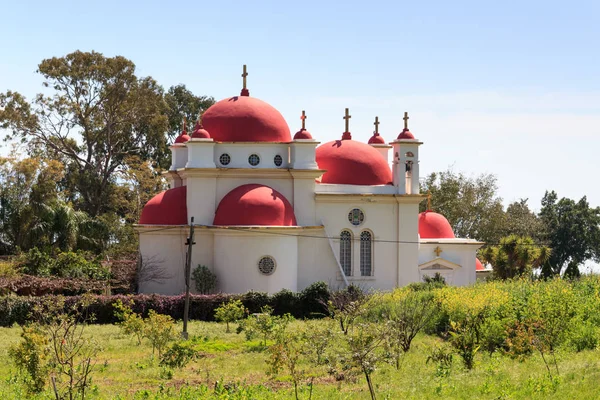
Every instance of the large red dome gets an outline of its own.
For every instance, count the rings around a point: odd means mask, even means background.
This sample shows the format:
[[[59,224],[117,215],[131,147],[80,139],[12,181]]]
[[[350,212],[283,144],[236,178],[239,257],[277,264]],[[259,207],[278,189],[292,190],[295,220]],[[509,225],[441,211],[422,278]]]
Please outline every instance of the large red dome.
[[[391,170],[386,161],[376,149],[367,144],[351,140],[337,140],[320,145],[316,150],[316,160],[319,168],[327,171],[322,175],[321,183],[362,185],[384,185],[392,183],[392,175]]]
[[[139,224],[150,225],[183,225],[187,224],[186,186],[182,186],[176,188],[170,189],[160,193],[147,202],[143,209],[140,217]]]
[[[455,238],[452,227],[448,221],[443,215],[430,211],[426,211],[419,214],[418,227],[420,238],[424,239]]]
[[[206,110],[201,119],[204,127],[215,141],[224,142],[288,142],[292,141],[289,127],[281,114],[275,108],[263,101],[249,96],[237,96],[221,100]]]
[[[287,199],[280,193],[270,187],[258,184],[247,184],[238,187],[229,192],[220,202],[215,214],[213,225],[238,225],[261,226],[296,226],[297,224],[293,208]]]

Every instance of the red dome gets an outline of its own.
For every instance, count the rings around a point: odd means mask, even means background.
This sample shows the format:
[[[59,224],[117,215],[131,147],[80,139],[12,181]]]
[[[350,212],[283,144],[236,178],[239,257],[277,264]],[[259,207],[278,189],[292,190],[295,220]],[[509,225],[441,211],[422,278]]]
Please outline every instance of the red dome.
[[[387,162],[376,149],[367,144],[351,140],[337,140],[320,145],[316,150],[316,160],[319,168],[326,171],[321,179],[321,183],[362,185],[384,185],[392,183],[392,174]]]
[[[158,194],[148,201],[142,211],[139,224],[148,225],[183,225],[187,224],[186,186],[181,186],[176,188],[170,189]]]
[[[485,269],[481,262],[477,257],[476,260],[476,271],[481,271],[485,270]]]
[[[302,139],[307,140],[313,139],[311,134],[305,129],[302,129],[295,134],[293,139],[296,140]]]
[[[208,131],[205,130],[202,125],[197,122],[194,128],[191,138],[198,139],[208,139],[211,137]]]
[[[229,192],[221,201],[216,211],[213,225],[220,225],[281,226],[296,226],[297,224],[293,208],[287,199],[281,194],[270,187],[258,184],[247,184],[238,187]]]
[[[190,140],[190,137],[185,130],[175,139],[174,143],[178,144],[183,143],[184,143]]]
[[[398,139],[408,139],[412,140],[415,139],[414,135],[407,129],[405,128],[399,135],[397,138]]]
[[[203,115],[202,122],[206,130],[210,132],[213,139],[220,142],[291,142],[291,136],[289,128],[281,113],[270,105],[256,98],[245,96],[236,96],[219,101],[209,108]]]
[[[382,136],[377,133],[374,133],[372,137],[369,139],[368,144],[385,144],[385,141]]]
[[[426,211],[419,214],[418,227],[420,238],[427,239],[455,238],[451,225],[443,215],[430,211]]]

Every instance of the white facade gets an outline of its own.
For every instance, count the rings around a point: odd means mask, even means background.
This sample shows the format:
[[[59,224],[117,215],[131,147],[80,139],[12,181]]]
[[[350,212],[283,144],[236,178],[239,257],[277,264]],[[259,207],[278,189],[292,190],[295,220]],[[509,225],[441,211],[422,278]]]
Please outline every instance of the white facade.
[[[342,288],[351,283],[367,289],[388,290],[422,280],[424,276],[440,272],[452,285],[467,285],[475,282],[475,254],[481,243],[465,239],[419,239],[419,204],[426,198],[419,193],[419,142],[415,140],[398,140],[377,149],[384,158],[390,148],[393,152],[393,184],[372,186],[364,185],[320,184],[317,179],[323,174],[315,160],[315,149],[319,143],[313,140],[300,140],[287,143],[252,142],[220,143],[207,139],[192,139],[186,143],[172,146],[173,162],[168,174],[172,188],[186,186],[187,223],[194,217],[195,229],[195,244],[192,251],[192,267],[205,264],[218,276],[218,291],[238,294],[252,290],[273,293],[283,289],[298,291],[317,281],[325,281],[331,288]],[[268,186],[284,196],[292,206],[298,226],[214,226],[213,221],[220,202],[231,190],[246,184],[258,184]],[[160,282],[146,282],[141,285],[141,291],[146,293],[177,294],[184,292],[184,267],[189,226],[183,224],[177,225],[137,225],[140,238],[140,250],[143,261],[160,265],[168,277]]]

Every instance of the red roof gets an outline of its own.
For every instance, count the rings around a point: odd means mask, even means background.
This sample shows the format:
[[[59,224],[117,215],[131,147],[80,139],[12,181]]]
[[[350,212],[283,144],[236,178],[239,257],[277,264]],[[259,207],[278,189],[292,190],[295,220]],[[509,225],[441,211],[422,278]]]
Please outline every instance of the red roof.
[[[481,271],[485,270],[485,269],[481,262],[477,257],[476,260],[476,271]]]
[[[289,127],[281,114],[275,108],[263,101],[256,98],[242,95],[224,99],[211,106],[203,115],[202,122],[204,127],[215,141],[224,142],[291,142],[291,136]]]
[[[238,225],[255,226],[296,226],[297,224],[293,208],[289,202],[282,194],[267,186],[258,184],[247,184],[238,187],[229,192],[221,201],[216,211],[213,224],[216,225],[234,226]]]
[[[414,135],[407,129],[405,128],[399,135],[397,138],[398,139],[415,139]]]
[[[208,139],[211,137],[208,131],[203,128],[203,125],[197,122],[194,128],[191,138],[200,139]]]
[[[374,133],[372,137],[369,139],[368,144],[385,144],[385,140],[384,139],[380,134],[376,133]]]
[[[139,224],[150,225],[184,225],[188,223],[187,219],[186,186],[182,186],[176,188],[170,189],[158,194],[148,201],[143,209],[140,217]]]
[[[179,143],[184,143],[190,140],[190,137],[185,130],[175,139],[174,143],[181,144]]]
[[[448,221],[443,215],[430,211],[426,211],[419,214],[418,227],[420,238],[424,239],[447,238],[455,238],[452,227]]]
[[[316,150],[316,160],[319,168],[326,171],[321,179],[321,183],[363,185],[384,185],[392,183],[392,172],[387,162],[376,149],[367,144],[351,140],[337,140],[320,145]]]
[[[296,132],[293,138],[294,140],[305,139],[309,139],[307,140],[313,139],[311,134],[305,129],[301,129],[300,131]]]

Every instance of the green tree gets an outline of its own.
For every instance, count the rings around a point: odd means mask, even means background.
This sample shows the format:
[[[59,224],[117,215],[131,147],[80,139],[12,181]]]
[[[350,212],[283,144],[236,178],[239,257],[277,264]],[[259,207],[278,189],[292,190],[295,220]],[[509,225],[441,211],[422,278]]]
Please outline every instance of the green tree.
[[[446,217],[450,223],[457,237],[463,237],[475,239],[490,243],[496,243],[502,235],[500,229],[504,215],[502,200],[497,193],[497,181],[495,176],[490,174],[483,174],[473,178],[450,170],[437,173],[433,173],[426,177],[422,185],[421,191],[425,193],[430,192],[432,208]],[[425,211],[425,205],[421,206],[421,211]]]
[[[231,300],[227,303],[222,305],[215,310],[215,319],[220,322],[226,322],[226,333],[230,332],[229,324],[237,321],[242,319],[248,312],[248,311],[239,299],[237,300]]]
[[[502,236],[508,236],[512,234],[523,237],[527,236],[532,238],[537,242],[543,239],[543,224],[540,218],[534,212],[530,210],[527,203],[527,199],[519,199],[521,200],[509,204],[506,209],[502,226]]]
[[[501,279],[507,279],[525,275],[530,275],[534,269],[538,268],[548,261],[551,256],[551,250],[547,247],[538,245],[529,237],[520,237],[516,235],[511,235],[501,239],[499,246],[491,246],[486,248],[481,251],[482,258],[493,266],[494,274]]]
[[[135,74],[135,64],[122,56],[106,57],[100,53],[75,51],[63,57],[55,57],[43,60],[37,68],[44,79],[43,85],[51,91],[51,95],[39,94],[30,103],[18,92],[9,91],[0,94],[0,127],[10,131],[9,137],[29,143],[30,152],[40,152],[50,158],[64,161],[68,172],[65,184],[78,208],[95,217],[111,210],[110,197],[116,183],[116,175],[133,154],[145,160],[153,160],[156,167],[166,167],[169,162],[167,143],[165,134],[168,126],[163,90],[151,77],[138,78]]]
[[[575,276],[579,274],[579,265],[588,260],[600,261],[600,207],[591,208],[585,196],[578,201],[566,198],[558,199],[557,193],[552,192],[546,192],[542,200],[542,206],[539,215],[545,229],[545,239],[552,248],[552,254],[542,270],[543,276],[559,275],[563,269],[568,266],[568,275]]]
[[[188,121],[190,127],[198,116],[215,103],[214,98],[205,96],[196,96],[182,84],[170,87],[165,96],[165,100],[168,107],[167,116],[168,114],[168,136],[172,142],[181,132],[181,128],[183,117]],[[188,128],[188,132],[190,133],[191,128]]]

